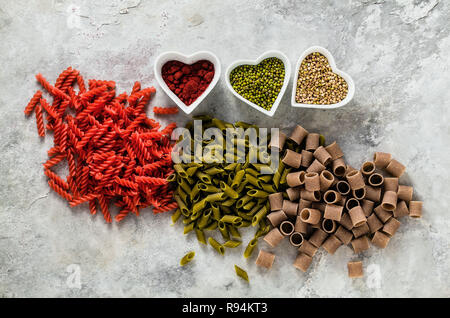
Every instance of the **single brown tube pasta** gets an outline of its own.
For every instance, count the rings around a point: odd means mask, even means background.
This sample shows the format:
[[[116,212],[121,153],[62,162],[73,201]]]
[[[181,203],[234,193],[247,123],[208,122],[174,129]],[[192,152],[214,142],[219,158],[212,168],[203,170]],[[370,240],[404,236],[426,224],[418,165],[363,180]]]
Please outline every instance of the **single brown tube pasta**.
[[[275,257],[275,255],[271,253],[264,251],[265,250],[260,250],[257,258],[255,262],[256,265],[259,266],[269,269],[272,267]]]
[[[291,245],[296,246],[294,247],[298,247],[303,244],[304,239],[302,234],[298,232],[293,232],[290,236],[290,241]]]
[[[283,235],[278,228],[273,228],[269,233],[264,236],[263,240],[267,243],[272,247],[276,247],[281,241],[284,237]]]
[[[354,171],[351,171],[346,174],[346,178],[352,190],[355,190],[360,189],[365,187],[365,184],[364,179],[360,171],[356,170],[352,170]]]
[[[302,159],[301,166],[306,168],[309,167],[314,159],[313,153],[305,150],[302,150],[301,155],[302,155]]]
[[[279,193],[274,193],[269,195],[268,197],[271,211],[277,211],[282,209],[283,201],[283,195],[280,191]]]
[[[361,167],[361,173],[365,176],[367,177],[374,173],[376,168],[374,162],[370,161],[367,161],[363,163]]]
[[[399,182],[399,178],[389,177],[384,179],[384,191],[390,191],[397,192],[398,190]]]
[[[287,183],[289,187],[294,187],[302,185],[305,183],[305,171],[298,171],[300,172],[295,172],[287,174],[286,179]]]
[[[389,236],[379,231],[377,231],[372,238],[371,242],[375,245],[380,248],[384,248],[388,245],[390,238]]]
[[[357,206],[348,211],[352,222],[353,227],[357,227],[362,225],[367,222],[364,212],[360,206]]]
[[[325,166],[329,165],[332,161],[332,157],[323,146],[319,146],[313,153],[314,157],[323,165]]]
[[[374,211],[377,216],[381,222],[386,223],[393,215],[393,213],[389,211],[384,210],[381,205],[378,205],[378,206],[374,208]]]
[[[390,218],[384,225],[382,229],[383,232],[389,236],[392,237],[396,232],[400,226],[402,224],[395,218]]]
[[[355,261],[353,262],[348,262],[347,266],[348,268],[348,276],[351,278],[360,278],[364,276],[363,274],[363,270],[362,261]]]
[[[373,161],[377,168],[386,168],[391,161],[392,159],[392,155],[389,153],[380,152],[376,152],[374,155],[374,157]]]
[[[302,210],[299,215],[300,215],[302,221],[309,224],[318,224],[321,218],[321,213],[319,210],[310,208],[306,208]]]
[[[326,239],[322,245],[323,248],[330,254],[334,254],[338,248],[342,245],[342,242],[333,234]]]
[[[397,193],[392,191],[386,191],[384,194],[383,199],[381,205],[382,208],[387,211],[393,211],[396,209],[397,201]]]
[[[305,208],[310,208],[312,205],[312,201],[307,200],[303,199],[300,199],[299,201],[298,212],[304,209]]]
[[[365,189],[366,189],[366,193],[365,198],[374,202],[380,202],[381,198],[381,192],[382,192],[381,188],[377,188],[370,186],[366,186]]]
[[[341,225],[340,225],[334,234],[341,242],[345,245],[349,244],[353,238],[353,233],[347,230]]]
[[[368,227],[367,223],[365,223],[360,226],[356,227],[355,227],[351,230],[353,234],[354,237],[357,238],[361,236],[369,233],[370,231],[369,227]]]
[[[335,179],[332,173],[327,170],[325,170],[320,173],[320,191],[324,192],[328,190],[332,185],[334,183]]]
[[[300,216],[298,216],[297,215],[296,220],[294,227],[294,231],[297,232],[304,234],[307,234],[308,232],[308,223],[306,223],[302,221]]]
[[[301,154],[300,154],[289,149],[287,149],[285,154],[282,160],[283,163],[291,167],[296,168],[296,169],[300,167],[301,162],[302,158]]]
[[[398,200],[403,200],[407,202],[409,202],[412,200],[413,194],[413,187],[404,185],[399,185],[398,187],[397,194]]]
[[[305,149],[308,151],[313,151],[319,147],[319,141],[320,135],[316,133],[309,133],[306,138]]]
[[[320,173],[324,170],[326,169],[324,165],[322,165],[316,158],[306,170],[306,172],[313,172]]]
[[[350,217],[348,213],[343,213],[339,222],[343,227],[350,231],[353,227],[353,224]]]
[[[338,192],[342,195],[348,195],[350,193],[351,189],[349,184],[345,181],[340,181],[336,184],[336,188]]]
[[[318,248],[319,248],[328,236],[328,234],[321,229],[319,227],[318,230],[317,228],[309,239],[309,242]]]
[[[278,152],[280,152],[283,148],[287,137],[284,133],[280,132],[279,132],[278,136],[275,136],[275,135],[272,137],[270,142],[268,146],[269,149],[274,150]],[[277,137],[279,138],[276,138]]]
[[[396,208],[393,212],[393,216],[396,218],[397,218],[409,215],[409,211],[406,202],[402,200],[398,202]]]
[[[359,201],[353,198],[351,198],[347,200],[345,206],[347,210],[348,211],[349,211],[355,207],[360,206],[360,205]]]
[[[381,174],[377,173],[373,173],[368,177],[368,181],[369,185],[373,186],[374,187],[378,187],[382,185],[384,181],[384,177]]]
[[[420,218],[422,215],[422,210],[423,202],[421,201],[410,201],[409,204],[409,208],[410,216],[414,218]]]
[[[345,162],[343,158],[339,158],[332,161],[332,170],[335,176],[342,177],[345,175],[346,171],[346,166]]]
[[[360,204],[363,210],[366,217],[367,217],[372,214],[373,208],[375,203],[374,202],[370,200],[364,199]]]
[[[306,190],[311,192],[320,190],[320,178],[318,173],[314,172],[310,172],[305,174],[305,188]]]
[[[297,201],[300,197],[300,187],[292,187],[294,188],[290,188],[286,189],[286,194],[287,194],[290,201]]]
[[[340,193],[336,191],[332,190],[329,190],[325,192],[323,196],[323,200],[328,204],[336,204],[341,202],[341,199],[342,197]]]
[[[382,227],[383,229],[383,224],[378,218],[375,213],[372,213],[367,219],[367,223],[371,234],[372,234],[381,229]]]
[[[294,231],[294,225],[289,221],[283,221],[280,225],[280,231],[284,236],[288,236],[292,234]]]
[[[354,198],[358,199],[356,200],[361,200],[365,198],[366,196],[366,187],[364,187],[359,189],[353,190],[352,189],[352,194]]]
[[[281,210],[280,211],[276,211],[271,213],[267,215],[267,218],[272,225],[272,226],[276,227],[284,221],[287,220],[287,217],[285,213]]]
[[[406,167],[395,159],[392,159],[389,164],[385,168],[387,172],[388,172],[395,177],[400,178],[398,177],[402,176],[406,169]]]
[[[298,248],[298,252],[303,253],[311,257],[313,257],[316,253],[318,249],[317,247],[312,244],[307,240],[304,240],[300,247]]]
[[[288,216],[296,216],[298,212],[298,203],[295,203],[288,200],[283,200],[283,204],[282,209],[286,214]]]
[[[289,138],[294,141],[297,145],[301,144],[304,139],[308,134],[308,131],[301,126],[297,124]]]
[[[321,197],[320,191],[317,191],[311,192],[304,189],[301,189],[300,192],[300,198],[305,200],[315,202],[319,202]]]
[[[325,147],[325,149],[331,156],[333,161],[340,158],[344,156],[344,155],[341,149],[335,140],[334,142],[329,145]]]
[[[304,272],[306,272],[312,262],[312,257],[304,253],[299,253],[294,262],[293,266],[300,270]]]
[[[324,217],[326,219],[333,220],[339,222],[341,219],[344,207],[332,204],[327,204],[325,208]]]
[[[328,219],[323,219],[322,224],[322,230],[329,234],[331,234],[335,232],[336,230],[336,224],[334,220]]]
[[[355,253],[360,253],[370,248],[369,241],[367,237],[368,236],[361,236],[361,237],[354,239],[351,242],[351,244]]]

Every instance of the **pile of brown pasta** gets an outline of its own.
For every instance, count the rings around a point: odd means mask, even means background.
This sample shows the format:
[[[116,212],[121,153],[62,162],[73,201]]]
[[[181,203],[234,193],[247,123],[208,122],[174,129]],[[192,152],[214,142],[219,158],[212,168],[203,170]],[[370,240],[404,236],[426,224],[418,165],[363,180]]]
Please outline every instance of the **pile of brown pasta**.
[[[380,248],[385,248],[401,224],[399,219],[408,215],[415,218],[422,217],[422,202],[413,200],[413,187],[399,184],[399,177],[405,172],[405,166],[393,158],[389,153],[376,152],[372,161],[364,162],[359,171],[345,163],[343,152],[335,141],[324,147],[324,141],[318,133],[310,133],[298,124],[290,136],[280,133],[277,140],[271,140],[271,149],[282,152],[280,169],[288,169],[286,176],[287,189],[269,195],[271,212],[266,216],[273,227],[263,240],[274,248],[287,236],[291,244],[299,250],[293,265],[305,273],[320,246],[333,255],[340,246],[350,244],[356,254],[369,249],[371,243]],[[275,257],[272,253],[261,250],[255,264],[268,268],[271,267]],[[350,277],[362,277],[362,262],[349,262],[348,267]]]

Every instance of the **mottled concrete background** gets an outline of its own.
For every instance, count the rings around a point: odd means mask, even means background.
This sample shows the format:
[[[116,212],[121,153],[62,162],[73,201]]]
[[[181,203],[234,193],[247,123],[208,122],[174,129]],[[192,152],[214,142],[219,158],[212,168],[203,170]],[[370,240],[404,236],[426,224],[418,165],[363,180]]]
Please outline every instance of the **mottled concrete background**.
[[[450,262],[449,257],[450,225],[448,211],[450,154],[449,150],[450,50],[450,2],[434,0],[358,1],[230,1],[139,1],[1,0],[0,5],[0,198],[0,297],[46,296],[67,297],[129,296],[133,297],[248,296],[296,297],[337,296],[387,297],[450,296]],[[146,210],[139,218],[129,217],[120,224],[107,225],[101,216],[92,217],[84,206],[71,210],[67,203],[49,190],[41,167],[52,138],[39,139],[34,120],[24,118],[23,109],[37,87],[33,75],[40,71],[52,81],[69,65],[77,68],[88,78],[115,79],[121,90],[130,91],[134,80],[141,80],[144,85],[156,85],[152,69],[155,57],[167,49],[189,53],[206,48],[218,54],[224,68],[237,58],[255,58],[267,49],[280,49],[288,55],[293,68],[301,52],[312,45],[321,45],[333,52],[338,66],[352,75],[357,88],[354,100],[345,109],[325,111],[294,109],[289,104],[291,85],[273,119],[257,113],[233,97],[222,80],[195,113],[209,113],[230,121],[243,120],[266,126],[280,126],[287,131],[297,123],[340,143],[350,164],[357,166],[378,150],[392,152],[397,159],[409,167],[403,182],[414,185],[416,198],[424,201],[424,216],[421,220],[403,219],[401,228],[384,251],[373,247],[362,256],[366,269],[366,278],[353,280],[347,278],[346,262],[355,258],[349,247],[341,247],[333,257],[322,251],[316,256],[309,272],[305,274],[291,266],[296,253],[285,241],[275,252],[277,256],[272,270],[267,272],[255,267],[254,258],[244,261],[241,248],[220,257],[210,248],[199,246],[193,236],[183,237],[181,225],[170,226],[170,215],[155,215]],[[195,261],[184,269],[178,266],[179,259],[189,249],[198,252]],[[235,263],[248,270],[251,281],[250,286],[236,278],[233,267]],[[171,105],[160,88],[152,105]],[[182,124],[189,117],[179,113],[176,118]],[[77,272],[82,286],[77,285]]]

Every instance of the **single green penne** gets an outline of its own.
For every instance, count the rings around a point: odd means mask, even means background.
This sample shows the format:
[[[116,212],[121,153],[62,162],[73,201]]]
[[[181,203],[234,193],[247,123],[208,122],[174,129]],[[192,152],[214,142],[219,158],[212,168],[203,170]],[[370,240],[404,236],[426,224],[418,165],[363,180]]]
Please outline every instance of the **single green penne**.
[[[242,169],[242,165],[241,163],[237,163],[235,167],[235,168],[234,172],[236,173],[242,170],[246,170],[244,169]]]
[[[245,258],[249,258],[252,254],[256,246],[257,246],[258,240],[257,238],[253,238],[248,244],[244,252],[244,256]]]
[[[231,236],[232,237],[237,238],[241,238],[241,236],[239,232],[236,227],[232,225],[228,225],[228,229],[229,233]],[[242,222],[241,220],[240,223]]]
[[[192,191],[192,190],[187,181],[185,181],[187,180],[182,178],[177,180],[178,185],[187,193],[191,193]]]
[[[232,214],[233,212],[231,208],[227,206],[222,205],[221,202],[219,203],[221,210],[222,212],[223,210],[224,214]]]
[[[186,171],[187,175],[190,177],[192,177],[196,172],[199,168],[200,167],[189,167]]]
[[[261,186],[263,190],[269,193],[275,193],[276,191],[273,184],[261,183]]]
[[[243,279],[248,283],[249,283],[249,278],[247,272],[241,268],[236,265],[234,265],[236,274],[237,276]]]
[[[324,135],[320,134],[319,137],[319,145],[321,146],[325,146],[325,142],[326,142]]]
[[[206,207],[207,201],[204,199],[202,199],[202,200],[194,204],[192,208],[192,213],[195,213],[193,214],[200,212]]]
[[[219,221],[221,217],[221,211],[220,213],[219,205],[215,202],[211,202],[210,205],[211,205],[212,213],[212,218],[217,221]]]
[[[198,242],[202,243],[203,244],[207,245],[207,243],[205,235],[203,231],[199,229],[195,229],[196,234]]]
[[[243,207],[246,204],[253,199],[252,197],[248,195],[244,195],[244,196],[237,200],[236,206],[238,209]]]
[[[174,173],[170,175],[166,178],[167,182],[173,182],[177,181],[177,175]]]
[[[243,220],[239,225],[238,227],[237,225],[235,226],[240,228],[243,227],[247,227],[251,226],[252,223],[251,220]]]
[[[260,198],[264,198],[268,197],[270,193],[260,190],[256,189],[252,189],[247,192],[247,196],[248,195],[252,197]]]
[[[270,168],[267,164],[256,163],[252,163],[252,166],[259,172],[257,173],[261,173],[262,170],[267,168],[271,169]]]
[[[238,193],[242,193],[244,189],[248,183],[249,182],[244,179],[245,180],[241,181],[241,183],[238,188],[237,188],[234,190]]]
[[[200,171],[197,171],[195,175],[196,176],[204,183],[206,184],[210,184],[212,183],[211,178],[212,177],[207,174]]]
[[[224,172],[225,170],[220,168],[214,167],[207,169],[203,171],[205,173],[209,175],[214,175],[219,174]]]
[[[285,168],[283,172],[280,179],[280,185],[286,184],[287,182],[287,174],[290,173],[291,169],[292,168]]]
[[[265,217],[268,211],[267,207],[265,206],[259,210],[253,217],[252,222],[252,226],[254,226],[258,225],[258,224],[263,217]]]
[[[181,187],[180,185],[179,187],[177,187],[176,191],[175,191],[177,195],[181,196],[180,197],[186,205],[187,206],[189,206],[191,203],[190,197],[187,194]]]
[[[245,180],[249,183],[253,185],[258,188],[262,188],[261,187],[260,181],[257,178],[250,174],[246,174],[245,176]]]
[[[182,214],[185,216],[189,216],[191,214],[190,210],[189,210],[184,202],[179,195],[175,194],[174,197]]]
[[[247,154],[245,161],[245,162],[242,166],[242,167],[244,170],[248,168],[250,166],[249,155]]]
[[[235,174],[231,184],[231,188],[234,189],[238,188],[245,175],[245,170],[241,170],[237,172]]]
[[[215,221],[211,222],[208,226],[204,228],[204,230],[208,230],[211,231],[217,229],[218,225],[218,221]]]
[[[208,202],[212,202],[221,201],[225,200],[227,196],[226,196],[225,192],[217,192],[219,193],[215,193],[207,195],[204,200],[206,200]]]
[[[225,247],[230,248],[234,248],[239,246],[243,243],[241,241],[230,240],[226,241],[223,245]]]
[[[230,172],[227,177],[227,181],[226,183],[231,185],[235,176],[234,172]]]
[[[180,260],[180,264],[181,266],[185,266],[187,264],[191,261],[192,261],[195,255],[195,252],[191,251],[193,252],[190,252],[183,256],[184,257]]]
[[[193,222],[190,217],[185,217],[182,222],[182,223],[186,225],[191,223]]]
[[[242,221],[242,218],[238,216],[232,215],[224,215],[220,220],[220,222],[229,223],[230,223],[234,224],[239,222]]]
[[[222,236],[225,240],[229,240],[230,237],[229,234],[226,224],[222,221],[219,221],[218,224],[219,231],[221,232]]]
[[[222,202],[221,201],[221,206],[226,207],[231,207],[235,204],[236,200],[235,199],[231,199],[231,198],[226,200]]]
[[[203,215],[203,211],[199,211],[195,213],[193,213],[191,214],[190,219],[193,221],[197,220],[197,219]]]
[[[182,214],[180,208],[177,208],[175,212],[172,214],[171,219],[173,224],[175,224],[178,220]]]
[[[174,164],[173,169],[174,167],[174,169],[177,173],[177,174],[183,178],[189,177],[188,176],[188,175],[184,168],[183,168],[181,164]]]
[[[257,170],[250,168],[248,168],[244,170],[246,174],[249,174],[255,177],[256,178],[258,178],[260,174]]]
[[[192,231],[194,228],[195,223],[193,222],[190,223],[185,226],[184,227],[184,234],[186,234]]]
[[[231,163],[227,165],[224,168],[224,170],[230,171],[234,171],[235,169],[238,164],[236,163]]]
[[[250,201],[244,205],[243,208],[245,210],[251,210],[256,204],[256,202],[254,201]]]
[[[268,175],[263,175],[259,177],[259,179],[261,182],[268,183],[272,180],[273,176],[273,174],[266,174]]]
[[[229,197],[233,199],[235,199],[239,198],[239,194],[227,184],[225,182],[221,181],[220,183],[220,187],[223,192]]]
[[[196,197],[200,194],[199,182],[197,182],[192,188],[192,189],[189,195],[190,195],[191,202],[193,202]]]
[[[209,236],[208,241],[210,244],[219,254],[224,255],[225,251],[225,249],[223,245],[222,245],[213,238]]]
[[[244,220],[251,221],[253,217],[252,215],[248,215],[248,214],[244,212],[238,211],[237,214]]]
[[[212,214],[212,209],[210,208],[206,210],[202,213],[202,214],[199,221],[197,223],[198,228],[201,229],[205,228],[209,223],[209,220]]]
[[[253,217],[253,215],[257,213],[264,205],[264,204],[257,202],[257,203],[247,214]]]
[[[213,185],[209,184],[199,183],[198,186],[201,191],[206,192],[213,193],[220,192],[220,189],[216,187]]]

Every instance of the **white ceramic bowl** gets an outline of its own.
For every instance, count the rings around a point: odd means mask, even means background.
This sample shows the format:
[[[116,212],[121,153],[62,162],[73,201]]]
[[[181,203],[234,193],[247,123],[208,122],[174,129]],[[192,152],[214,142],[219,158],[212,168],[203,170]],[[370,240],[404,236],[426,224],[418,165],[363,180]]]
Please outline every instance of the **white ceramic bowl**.
[[[156,59],[154,67],[154,72],[158,83],[169,97],[187,114],[193,112],[212,90],[219,80],[221,73],[221,65],[219,59],[212,52],[206,51],[200,51],[188,56],[174,51],[170,51],[160,54]],[[192,64],[200,60],[209,60],[214,66],[214,75],[213,79],[207,88],[191,105],[187,105],[176,96],[176,94],[172,92],[162,77],[161,72],[163,66],[166,62],[176,60],[186,64]]]
[[[249,105],[259,111],[267,115],[272,117],[277,109],[284,94],[288,85],[290,77],[291,71],[291,67],[290,62],[286,55],[279,51],[273,50],[272,51],[268,51],[259,56],[256,60],[238,60],[229,65],[227,69],[225,74],[225,78],[226,84],[228,88],[236,97]],[[230,82],[230,75],[232,70],[239,66],[244,65],[257,65],[263,60],[270,57],[274,57],[278,58],[283,61],[285,68],[285,76],[284,80],[283,85],[275,101],[270,110],[266,110],[263,108],[251,102],[240,95],[234,90]]]
[[[326,49],[322,47],[318,46],[313,46],[304,51],[298,60],[295,70],[291,101],[291,105],[294,107],[312,108],[321,109],[333,109],[341,107],[345,105],[352,100],[355,90],[355,86],[351,76],[337,68],[333,57],[330,52]],[[295,99],[296,95],[296,91],[298,78],[298,72],[300,68],[302,62],[306,56],[315,52],[320,53],[326,57],[334,73],[338,74],[340,76],[347,82],[348,88],[348,92],[346,98],[340,102],[335,104],[324,104],[320,105],[310,104],[297,103]]]

